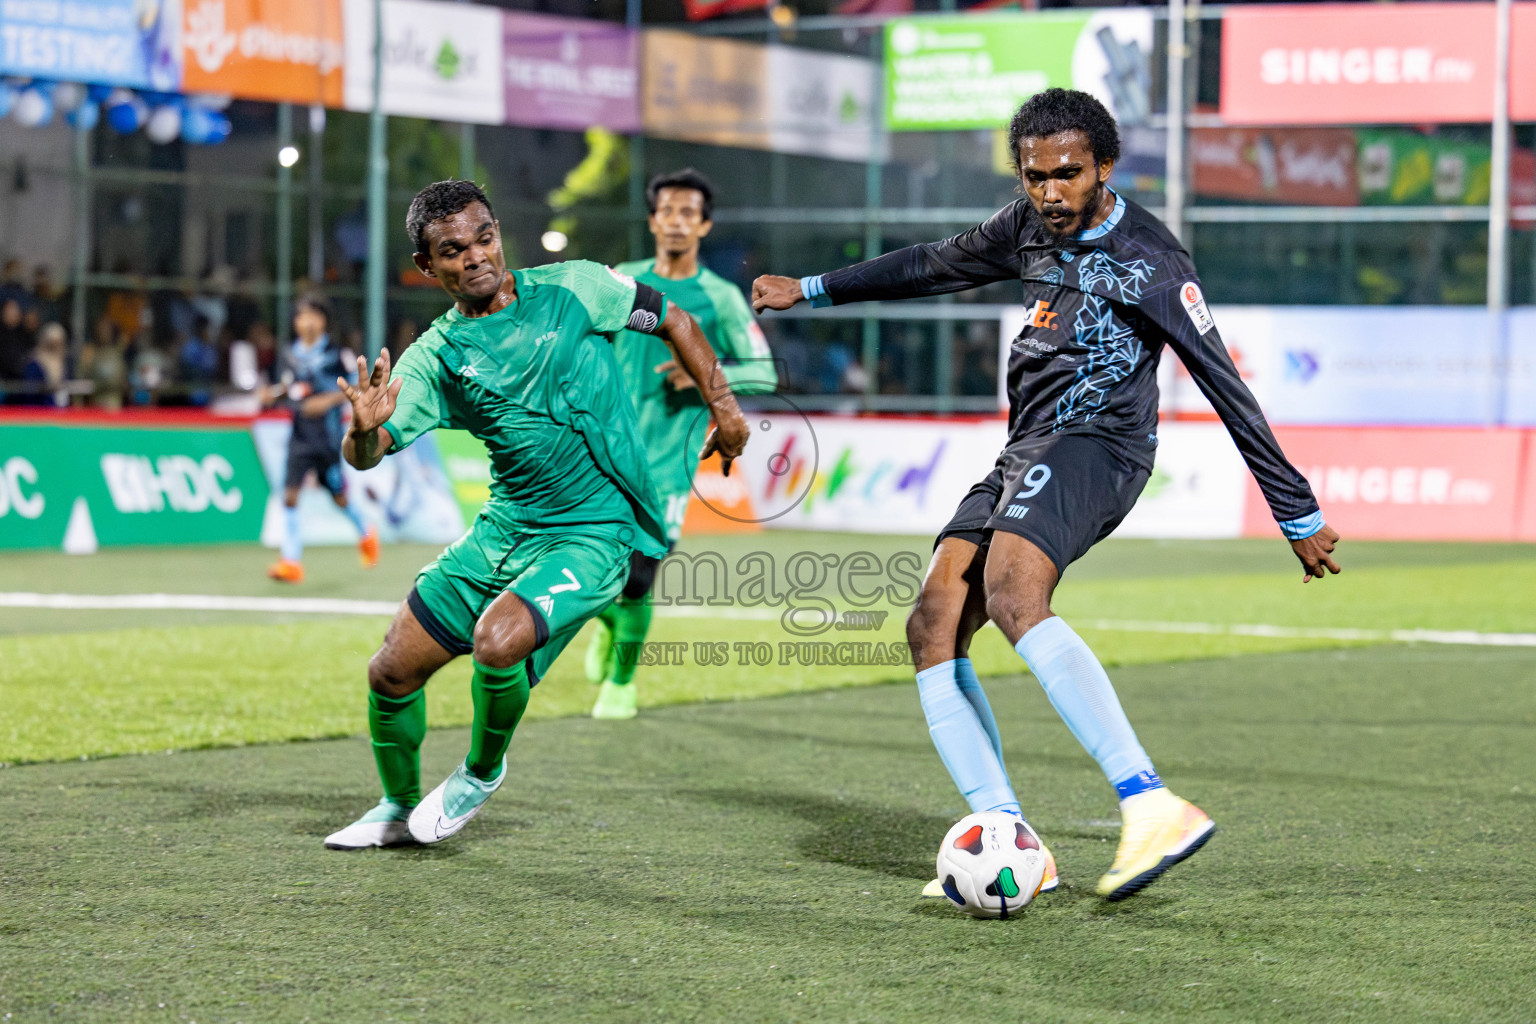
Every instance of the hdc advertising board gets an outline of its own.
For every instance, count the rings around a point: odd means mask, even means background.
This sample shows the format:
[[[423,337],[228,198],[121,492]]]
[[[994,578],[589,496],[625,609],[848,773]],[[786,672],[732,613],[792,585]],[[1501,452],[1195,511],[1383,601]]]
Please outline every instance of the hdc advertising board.
[[[1415,3],[1399,5],[1361,4],[1228,7],[1223,17],[1221,115],[1233,124],[1401,124],[1489,122],[1494,112],[1495,8],[1491,3]],[[1512,18],[1510,107],[1516,122],[1536,117],[1536,4],[1515,4]]]
[[[60,547],[68,532],[91,538],[88,547],[116,545],[250,541],[258,537],[269,488],[247,429],[111,428],[6,424],[0,428],[0,547]]]

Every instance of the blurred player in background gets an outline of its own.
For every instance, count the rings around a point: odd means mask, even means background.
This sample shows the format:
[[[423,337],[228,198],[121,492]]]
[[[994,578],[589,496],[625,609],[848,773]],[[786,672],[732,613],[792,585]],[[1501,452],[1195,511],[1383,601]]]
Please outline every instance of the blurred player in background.
[[[1010,123],[1009,142],[1025,196],[976,227],[945,241],[912,246],[842,270],[801,280],[766,275],[754,282],[754,307],[784,310],[805,299],[821,304],[897,299],[954,292],[997,281],[1023,280],[1027,323],[1011,346],[1008,370],[1010,434],[992,472],[971,489],[940,536],[908,628],[921,701],[938,752],[973,811],[1022,812],[1003,765],[998,729],[967,653],[972,635],[989,618],[1000,628],[1120,797],[1123,828],[1116,858],[1097,886],[1100,895],[1116,900],[1135,893],[1202,846],[1215,828],[1209,816],[1165,788],[1125,716],[1107,674],[1089,647],[1049,606],[1061,574],[1128,514],[1153,470],[1158,420],[1157,365],[1164,345],[1172,347],[1219,414],[1310,579],[1340,570],[1331,557],[1338,535],[1326,525],[1306,479],[1286,460],[1257,403],[1238,375],[1210,316],[1190,257],[1159,221],[1106,184],[1120,152],[1117,125],[1103,105],[1084,92],[1050,88],[1025,101]],[[1047,887],[1056,879],[1048,853]],[[937,880],[925,894],[943,896]]]
[[[624,328],[658,334],[696,381],[716,381],[716,356],[690,316],[653,289],[596,263],[576,261],[517,271],[506,270],[498,226],[486,196],[470,181],[444,181],[424,188],[411,203],[406,222],[417,263],[455,302],[402,357],[392,376],[387,350],[356,388],[342,381],[354,413],[342,450],[351,465],[366,470],[438,426],[468,430],[489,448],[493,480],[490,497],[466,534],[422,571],[369,665],[369,728],[385,796],[374,809],[324,841],[332,850],[438,841],[459,832],[507,777],[505,753],[537,682],[580,628],[619,595],[635,551],[657,558],[666,550],[666,529],[611,340]],[[419,749],[426,730],[424,686],[436,670],[463,653],[473,656],[470,752],[447,780],[421,799]],[[718,450],[726,467],[744,448],[749,428],[728,387],[700,388],[717,425],[704,443],[704,454]]]
[[[284,531],[279,561],[268,568],[268,576],[281,582],[300,583],[304,580],[301,514],[298,507],[305,476],[311,471],[359,533],[359,553],[364,568],[373,568],[379,561],[379,540],[376,528],[366,524],[349,503],[341,467],[342,407],[348,401],[336,382],[342,375],[355,382],[352,354],[339,347],[330,337],[330,308],[322,297],[309,293],[295,301],[293,327],[295,337],[285,356],[279,384],[265,391],[266,403],[282,405],[291,411],[292,423],[284,479]]]
[[[737,394],[772,393],[778,382],[766,341],[741,291],[699,262],[700,243],[712,228],[713,187],[699,171],[689,168],[653,177],[646,190],[650,230],[656,242],[656,257],[618,265],[618,270],[659,291],[693,317],[719,357],[724,382]],[[620,369],[635,404],[642,441],[663,509],[669,550],[678,543],[699,459],[699,441],[708,416],[696,382],[655,335],[627,331],[614,347]],[[623,719],[636,716],[637,696],[634,680],[639,646],[646,638],[652,619],[650,592],[659,562],[637,552],[622,594],[597,617],[597,632],[587,652],[586,669],[590,682],[603,684],[592,712],[594,718]]]

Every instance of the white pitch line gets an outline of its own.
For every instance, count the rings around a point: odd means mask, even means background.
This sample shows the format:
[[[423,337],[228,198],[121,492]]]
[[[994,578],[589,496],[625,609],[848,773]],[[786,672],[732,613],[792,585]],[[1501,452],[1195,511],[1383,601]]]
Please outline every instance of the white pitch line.
[[[0,607],[60,610],[171,610],[379,616],[393,616],[400,605],[396,602],[319,598],[173,594],[86,595],[58,593],[0,592]],[[1536,633],[1501,633],[1461,630],[1397,629],[1393,630],[1189,622],[1098,619],[1076,621],[1082,628],[1105,631],[1276,638],[1510,647],[1536,647]],[[771,608],[725,608],[706,606],[658,606],[657,616],[676,618],[708,618],[774,622],[782,617],[783,611]]]
[[[0,592],[0,607],[31,608],[58,610],[168,610],[327,614],[346,615],[392,616],[400,606],[398,602],[313,598],[231,596],[223,595],[155,594],[88,595],[55,593]]]

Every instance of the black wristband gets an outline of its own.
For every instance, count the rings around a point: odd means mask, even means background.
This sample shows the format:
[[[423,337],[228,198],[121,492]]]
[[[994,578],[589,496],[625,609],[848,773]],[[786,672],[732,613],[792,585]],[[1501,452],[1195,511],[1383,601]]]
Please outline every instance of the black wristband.
[[[648,334],[655,334],[661,324],[665,309],[665,299],[661,292],[643,283],[637,282],[634,301],[627,325],[629,329]]]

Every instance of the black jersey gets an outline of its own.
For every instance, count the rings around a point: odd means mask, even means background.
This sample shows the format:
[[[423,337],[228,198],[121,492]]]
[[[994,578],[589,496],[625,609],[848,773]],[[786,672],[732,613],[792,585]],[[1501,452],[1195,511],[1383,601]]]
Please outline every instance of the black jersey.
[[[948,293],[1009,279],[1023,282],[1026,324],[1011,346],[1007,376],[1010,406],[1009,443],[1057,433],[1090,434],[1112,441],[1150,470],[1155,451],[1158,416],[1157,366],[1164,344],[1172,347],[1216,410],[1257,481],[1276,520],[1285,525],[1314,516],[1319,509],[1307,480],[1286,460],[1253,395],[1242,382],[1209,313],[1191,259],[1160,221],[1136,204],[1116,194],[1114,210],[1104,223],[1062,247],[1052,247],[1050,234],[1028,199],[1019,199],[984,222],[947,240],[911,246],[822,276],[806,294],[820,291],[834,303],[897,299]]]

